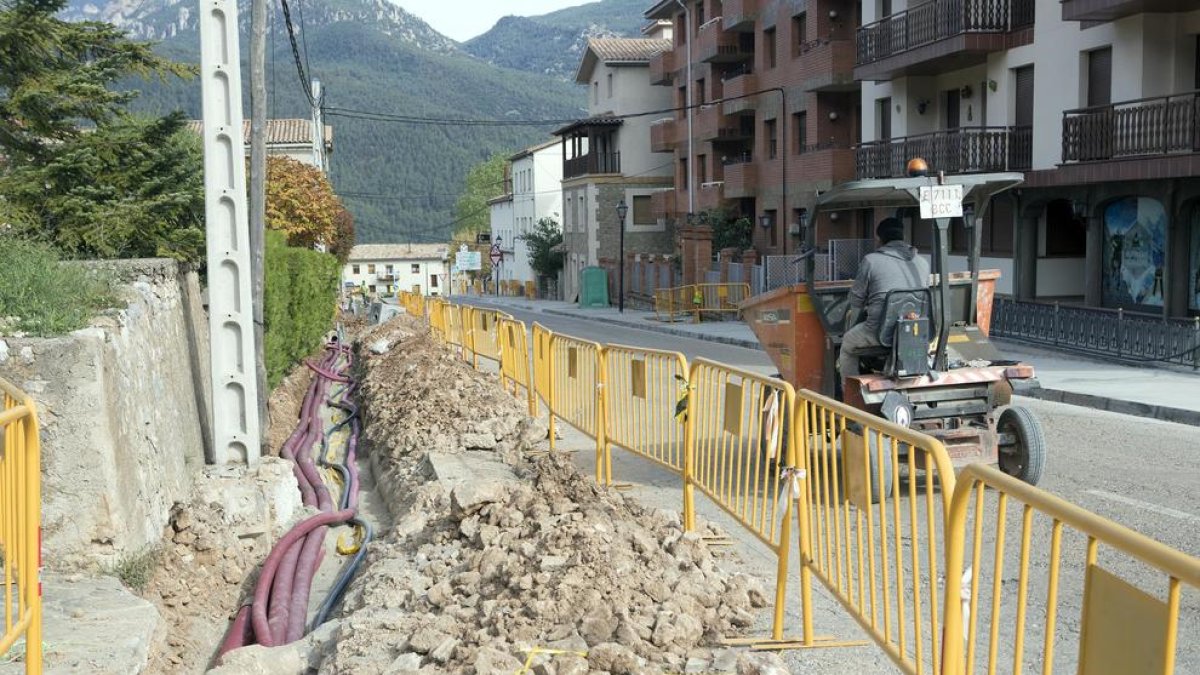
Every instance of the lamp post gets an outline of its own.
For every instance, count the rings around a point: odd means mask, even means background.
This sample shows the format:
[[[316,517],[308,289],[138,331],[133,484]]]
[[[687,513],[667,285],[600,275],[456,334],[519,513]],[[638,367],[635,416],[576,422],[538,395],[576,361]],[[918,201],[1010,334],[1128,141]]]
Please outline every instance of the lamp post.
[[[628,206],[623,198],[616,207],[618,219],[619,233],[618,287],[618,305],[619,313],[623,313],[624,297],[624,264],[625,220],[628,213]]]

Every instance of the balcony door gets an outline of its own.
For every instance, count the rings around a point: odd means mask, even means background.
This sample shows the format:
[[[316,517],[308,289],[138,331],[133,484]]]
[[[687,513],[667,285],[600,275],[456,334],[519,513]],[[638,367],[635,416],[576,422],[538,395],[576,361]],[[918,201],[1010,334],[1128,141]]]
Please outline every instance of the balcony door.
[[[961,98],[959,89],[951,89],[944,92],[944,115],[943,128],[947,130],[955,130],[960,127],[961,115]]]
[[[1087,57],[1088,66],[1087,93],[1087,107],[1104,106],[1111,104],[1112,76],[1112,51],[1111,47],[1089,51]]]

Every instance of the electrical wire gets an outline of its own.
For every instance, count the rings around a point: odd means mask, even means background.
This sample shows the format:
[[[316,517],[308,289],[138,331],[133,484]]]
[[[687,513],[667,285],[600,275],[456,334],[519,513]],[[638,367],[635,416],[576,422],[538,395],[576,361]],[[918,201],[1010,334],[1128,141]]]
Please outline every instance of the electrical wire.
[[[291,17],[291,13],[287,0],[280,0],[293,57],[303,92],[310,106],[316,107],[316,101],[313,95],[309,78],[305,70]]]

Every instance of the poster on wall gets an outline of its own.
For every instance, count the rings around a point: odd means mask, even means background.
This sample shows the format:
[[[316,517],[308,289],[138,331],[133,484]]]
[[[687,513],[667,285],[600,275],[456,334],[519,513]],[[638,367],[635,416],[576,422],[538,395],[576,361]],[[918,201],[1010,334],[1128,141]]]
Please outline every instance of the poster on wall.
[[[1191,231],[1189,304],[1191,310],[1200,312],[1200,209],[1195,209],[1192,216]]]
[[[1131,306],[1162,307],[1164,303],[1166,246],[1166,213],[1160,202],[1149,198],[1130,197],[1113,202],[1104,211],[1103,305],[1110,307],[1127,307]]]

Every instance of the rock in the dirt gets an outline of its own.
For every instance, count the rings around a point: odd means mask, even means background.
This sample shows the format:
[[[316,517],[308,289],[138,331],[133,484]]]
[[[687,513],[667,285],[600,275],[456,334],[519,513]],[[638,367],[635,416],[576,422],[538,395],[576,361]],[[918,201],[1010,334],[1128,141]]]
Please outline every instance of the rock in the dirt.
[[[632,675],[640,666],[640,661],[636,654],[624,646],[614,643],[605,643],[594,646],[588,653],[588,665],[595,670],[607,671],[616,675]]]
[[[422,659],[420,655],[412,652],[402,654],[392,661],[388,668],[387,672],[401,673],[419,671]]]
[[[375,341],[370,344],[369,349],[373,354],[382,355],[387,353],[391,347],[392,341],[386,338],[382,338]]]
[[[477,675],[509,675],[520,670],[523,664],[514,657],[503,651],[490,647],[484,647],[478,651],[473,664]]]
[[[761,652],[749,652],[739,655],[737,661],[737,675],[789,675],[789,671],[783,661],[777,654]]]

